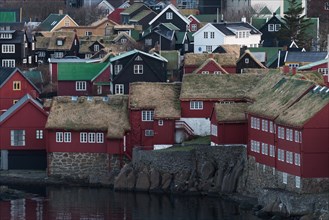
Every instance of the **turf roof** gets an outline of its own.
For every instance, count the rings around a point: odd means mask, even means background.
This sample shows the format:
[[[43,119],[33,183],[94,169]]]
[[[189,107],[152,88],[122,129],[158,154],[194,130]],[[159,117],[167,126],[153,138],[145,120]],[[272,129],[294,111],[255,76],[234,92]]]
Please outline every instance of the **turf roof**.
[[[216,103],[214,107],[214,109],[216,114],[216,118],[218,122],[235,122],[233,123],[240,122],[247,122],[247,119],[245,113],[250,103],[232,103],[226,104],[220,103]]]

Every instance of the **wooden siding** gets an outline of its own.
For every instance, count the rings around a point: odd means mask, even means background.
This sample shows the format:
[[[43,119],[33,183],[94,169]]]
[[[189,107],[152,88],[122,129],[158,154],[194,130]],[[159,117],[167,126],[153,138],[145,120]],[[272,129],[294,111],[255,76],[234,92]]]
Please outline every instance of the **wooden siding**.
[[[76,91],[76,81],[58,81],[57,95],[60,96],[88,96],[92,95],[93,87],[91,82],[90,81],[86,81],[86,91]],[[82,80],[80,81],[84,81],[86,80]]]
[[[153,22],[152,27],[154,27],[158,25],[160,23],[171,23],[173,24],[181,30],[179,31],[187,31],[187,25],[176,13],[171,10],[173,9],[168,8],[167,11],[162,14],[158,19]],[[168,12],[172,12],[173,14],[173,18],[169,20],[167,19],[166,18],[166,13]]]
[[[203,101],[203,109],[199,110],[191,110],[190,107],[190,101],[181,101],[181,117],[186,118],[210,118],[213,107],[213,106],[216,101]]]

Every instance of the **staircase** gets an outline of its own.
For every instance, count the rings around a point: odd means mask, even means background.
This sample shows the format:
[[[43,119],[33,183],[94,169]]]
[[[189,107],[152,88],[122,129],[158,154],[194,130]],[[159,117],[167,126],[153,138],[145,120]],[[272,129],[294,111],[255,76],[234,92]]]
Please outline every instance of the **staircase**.
[[[182,129],[190,136],[194,136],[194,130],[184,121],[176,121],[175,124],[175,128],[178,129]]]

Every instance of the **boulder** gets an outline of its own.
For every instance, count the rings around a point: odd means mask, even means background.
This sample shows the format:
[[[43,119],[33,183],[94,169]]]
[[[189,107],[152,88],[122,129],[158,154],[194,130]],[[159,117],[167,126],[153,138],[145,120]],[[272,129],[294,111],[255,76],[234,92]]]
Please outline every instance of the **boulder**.
[[[135,189],[138,191],[148,191],[150,187],[150,181],[148,173],[143,172],[139,172],[141,173],[138,173],[136,183]]]
[[[155,190],[159,188],[160,184],[160,174],[157,170],[153,169],[151,169],[150,174],[150,190]]]

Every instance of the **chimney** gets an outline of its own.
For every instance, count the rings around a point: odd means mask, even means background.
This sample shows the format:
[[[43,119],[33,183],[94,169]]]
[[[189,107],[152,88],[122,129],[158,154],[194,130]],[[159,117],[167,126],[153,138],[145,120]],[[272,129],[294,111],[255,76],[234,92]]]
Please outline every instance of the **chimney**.
[[[59,11],[60,16],[61,15],[63,14],[63,10],[61,8]]]
[[[242,22],[246,23],[246,17],[244,15],[241,19]]]

